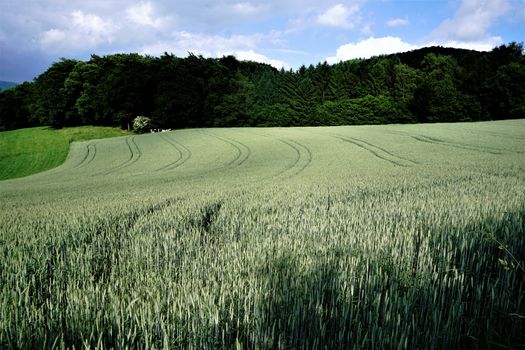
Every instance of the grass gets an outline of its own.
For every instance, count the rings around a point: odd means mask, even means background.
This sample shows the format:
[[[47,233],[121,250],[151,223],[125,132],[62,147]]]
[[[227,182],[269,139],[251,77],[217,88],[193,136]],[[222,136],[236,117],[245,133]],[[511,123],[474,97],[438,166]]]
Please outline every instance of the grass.
[[[406,349],[520,348],[525,342],[525,190],[525,120],[478,123],[309,128],[211,129],[179,131],[73,143],[65,163],[50,171],[0,183],[0,348],[159,348],[182,349],[234,348],[261,349],[387,348]]]
[[[76,141],[81,141],[128,135],[129,133],[116,128],[106,127],[100,127],[85,126],[81,127],[67,128],[57,130],[45,127],[30,128],[4,132],[0,132],[0,180],[27,176],[33,174],[54,168],[58,166],[64,162],[69,151],[70,143]]]

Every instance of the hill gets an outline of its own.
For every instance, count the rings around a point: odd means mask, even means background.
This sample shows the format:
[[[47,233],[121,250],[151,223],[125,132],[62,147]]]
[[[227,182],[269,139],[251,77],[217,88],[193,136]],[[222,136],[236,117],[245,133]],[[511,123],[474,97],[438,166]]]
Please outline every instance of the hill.
[[[17,83],[6,81],[1,81],[0,79],[0,91],[13,87],[14,87],[18,84]]]
[[[56,348],[291,349],[461,349],[518,348],[524,343],[525,189],[525,120],[509,120],[495,122],[301,128],[242,128],[190,129],[73,143],[65,163],[52,170],[23,178],[0,181],[0,266],[0,348]]]

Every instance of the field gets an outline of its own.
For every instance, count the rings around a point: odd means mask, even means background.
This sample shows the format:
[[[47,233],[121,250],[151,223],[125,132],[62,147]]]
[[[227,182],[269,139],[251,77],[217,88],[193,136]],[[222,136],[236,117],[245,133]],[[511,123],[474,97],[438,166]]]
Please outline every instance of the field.
[[[311,128],[197,129],[73,143],[65,164],[34,176],[0,182],[0,348],[67,347],[204,349],[208,348],[291,349],[339,348],[368,349],[520,348],[525,342],[525,120],[475,123]]]
[[[44,171],[61,165],[67,157],[69,150],[69,146],[71,142],[128,135],[129,133],[116,128],[83,126],[83,127],[64,128],[59,130],[55,130],[47,127],[41,127],[22,129],[0,133],[0,180],[21,177]]]

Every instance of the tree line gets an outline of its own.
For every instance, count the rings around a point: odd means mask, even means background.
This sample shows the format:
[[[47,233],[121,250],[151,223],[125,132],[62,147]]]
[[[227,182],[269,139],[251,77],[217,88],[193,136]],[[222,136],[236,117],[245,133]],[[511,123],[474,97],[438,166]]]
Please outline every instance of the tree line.
[[[263,126],[301,126],[470,121],[521,118],[525,117],[525,58],[523,44],[511,43],[486,52],[436,47],[425,48],[404,53],[347,61],[332,65],[325,62],[293,70],[278,70],[266,64],[238,61],[235,57],[207,58],[191,54],[184,59],[166,53],[160,57],[143,56],[136,54],[93,55],[89,61],[61,59],[34,80],[0,92],[0,131],[40,125],[49,125],[56,128],[67,126],[96,125],[127,127],[137,115],[149,116],[153,127],[174,128]]]

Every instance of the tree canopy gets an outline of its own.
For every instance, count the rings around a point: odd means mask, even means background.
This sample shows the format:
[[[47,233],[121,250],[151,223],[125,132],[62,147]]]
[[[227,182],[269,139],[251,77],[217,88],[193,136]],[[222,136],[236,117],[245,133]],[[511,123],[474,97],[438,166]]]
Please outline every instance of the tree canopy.
[[[55,127],[86,125],[129,126],[137,115],[150,117],[152,127],[160,128],[328,125],[474,121],[525,117],[525,60],[523,44],[511,43],[486,52],[434,47],[363,60],[353,60],[330,65],[325,62],[294,70],[278,70],[266,64],[238,61],[235,57],[207,58],[191,54],[184,59],[166,53],[160,57],[141,56],[137,54],[93,55],[89,61],[61,59],[34,80],[0,92],[0,131],[38,125],[49,125]]]

